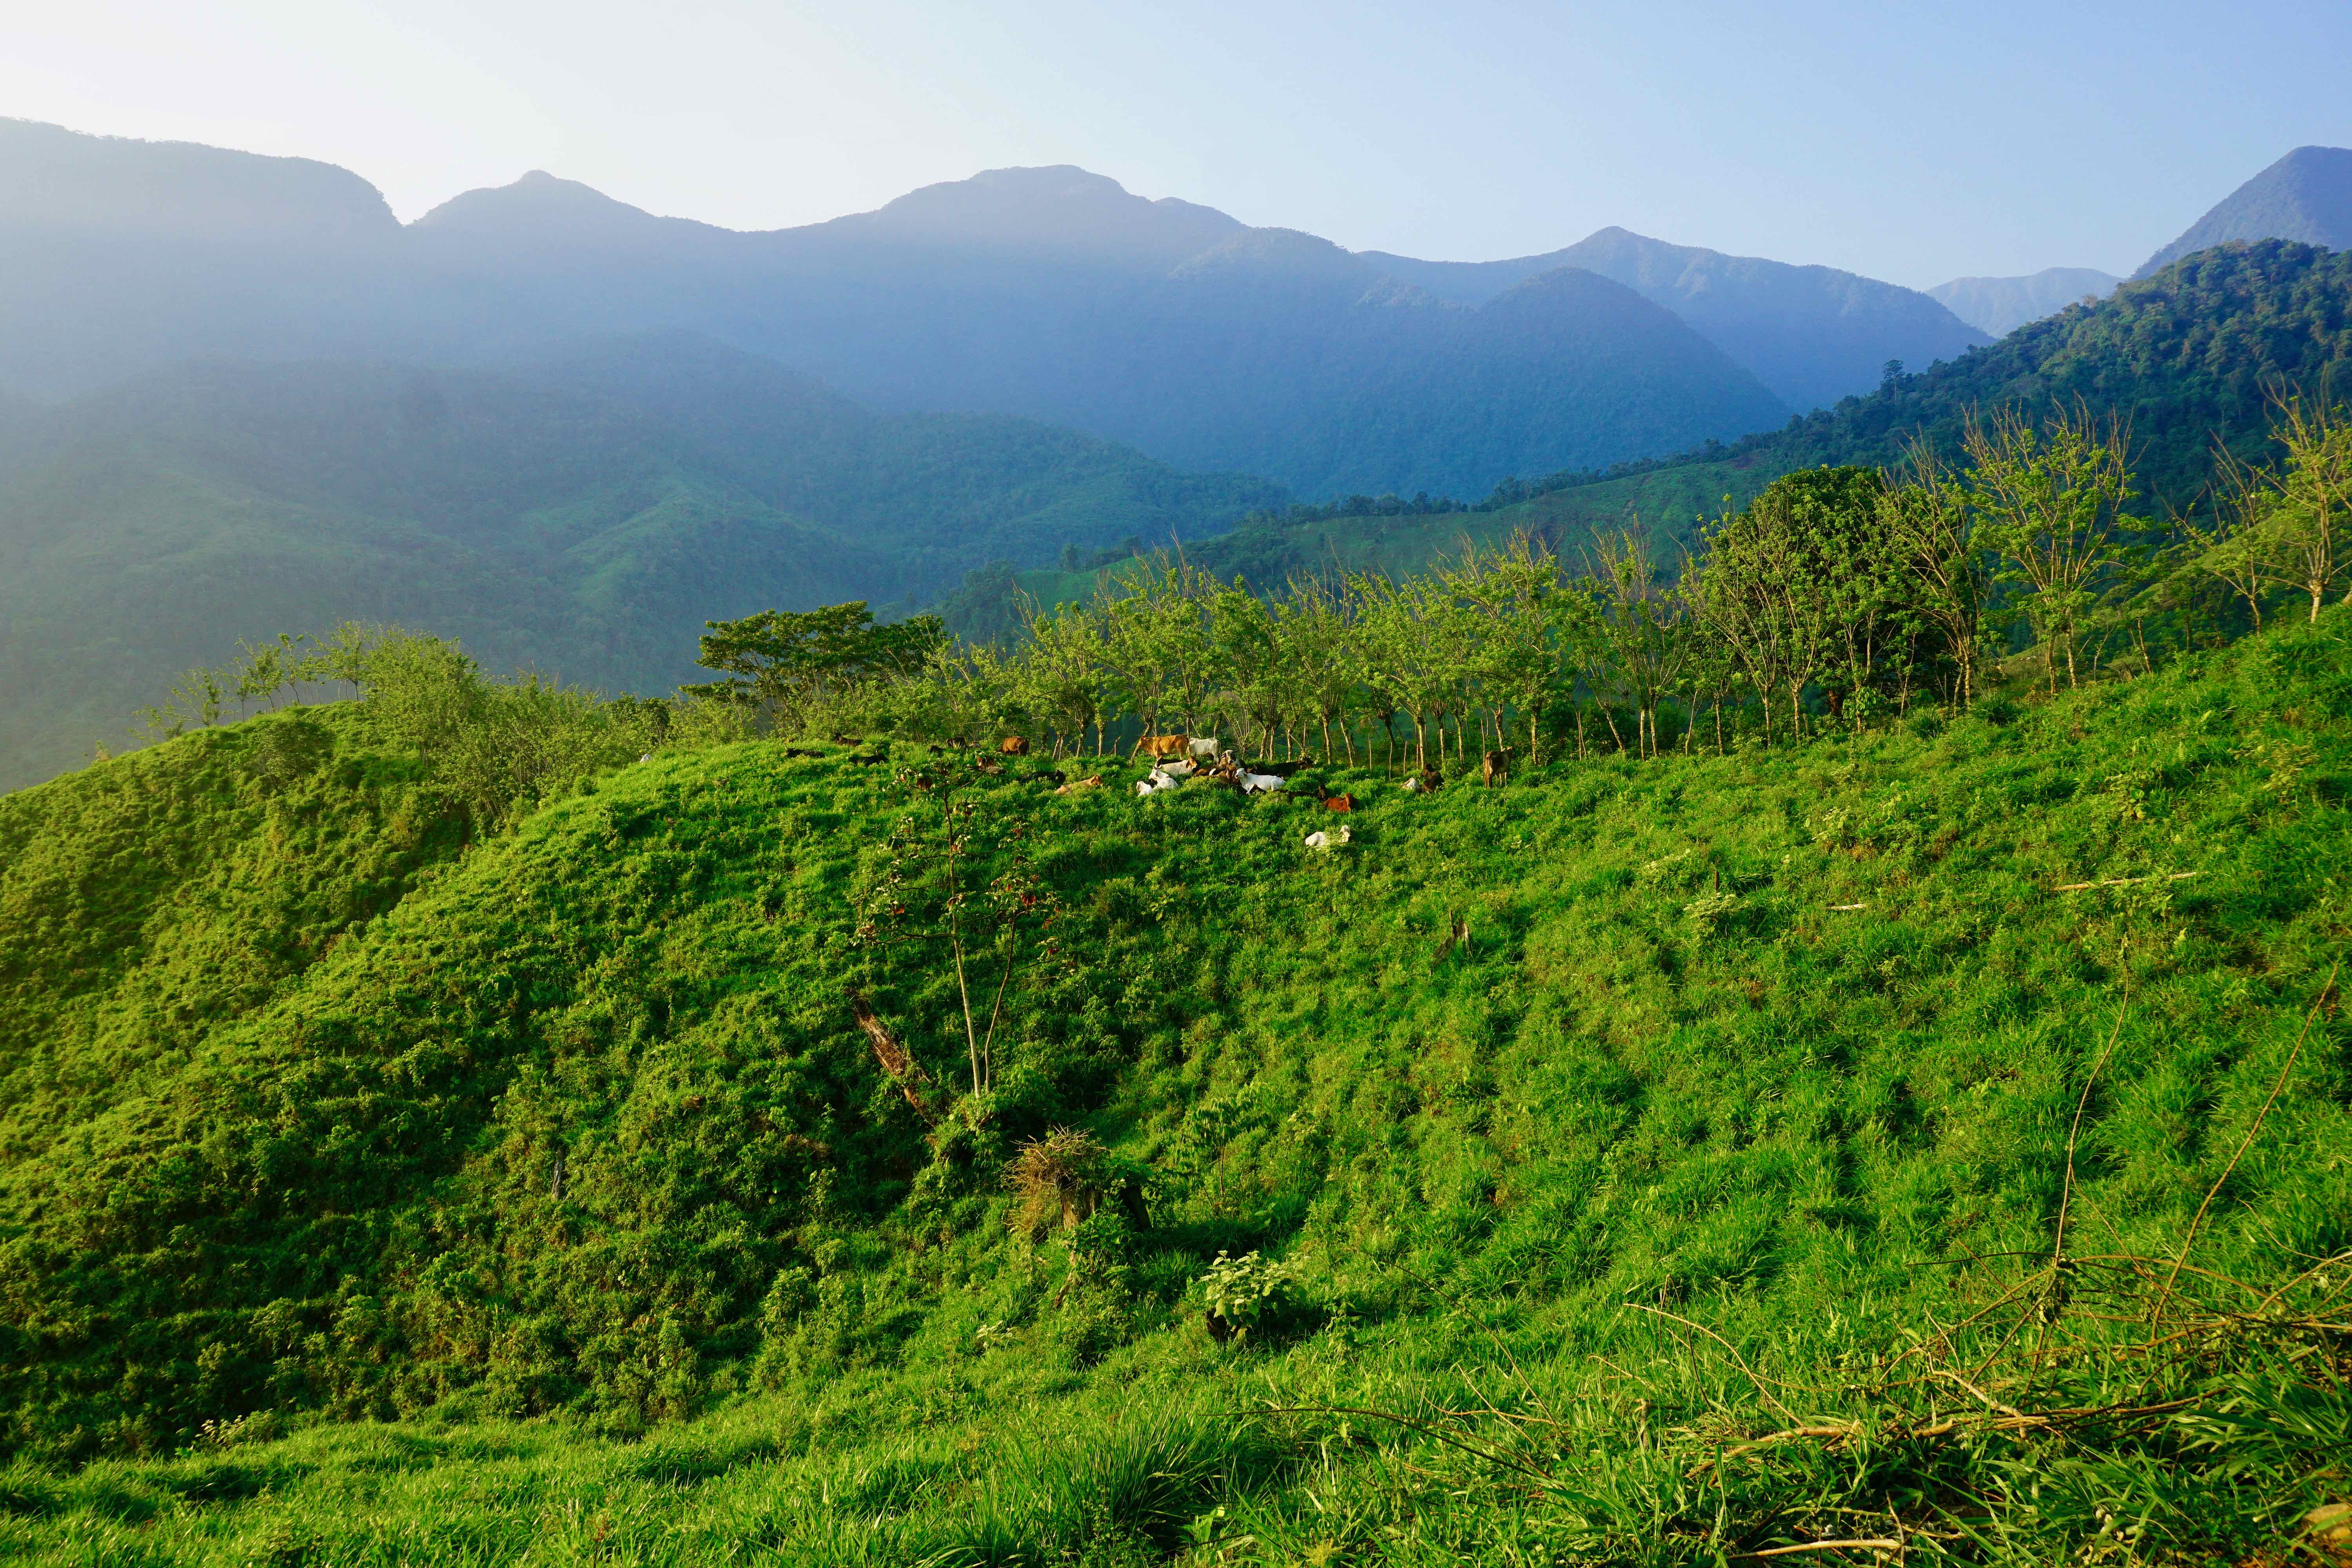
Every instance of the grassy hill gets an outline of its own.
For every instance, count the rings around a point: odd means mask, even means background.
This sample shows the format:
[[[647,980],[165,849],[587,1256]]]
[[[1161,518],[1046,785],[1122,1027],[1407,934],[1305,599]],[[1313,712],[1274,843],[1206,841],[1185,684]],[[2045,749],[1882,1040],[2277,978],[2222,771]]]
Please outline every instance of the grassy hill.
[[[1146,803],[1116,787],[1070,795],[902,744],[878,767],[765,742],[665,751],[474,842],[363,703],[201,732],[0,800],[0,1291],[5,1549],[28,1561],[1028,1563],[1696,1563],[1834,1539],[1885,1539],[1975,1562],[2284,1561],[2306,1511],[2347,1494],[2343,1255],[2352,1248],[2352,1067],[2336,997],[2352,773],[2352,611],[2121,685],[1791,749],[1528,767],[1507,788],[1406,796],[1379,773],[1326,773],[1357,811],[1189,788]],[[991,870],[1059,911],[1047,951],[1008,988],[992,1084],[973,1095],[949,949],[888,920],[948,803]],[[918,1066],[885,1070],[844,994],[856,986]],[[1345,822],[1353,842],[1318,855],[1302,837]]]
[[[609,689],[667,690],[688,678],[703,619],[859,598],[911,607],[997,554],[1046,560],[1066,542],[1097,547],[1128,536],[1189,537],[1285,498],[1280,489],[1245,477],[1181,475],[1115,444],[1007,416],[878,416],[774,363],[677,334],[588,344],[509,374],[331,363],[198,366],[61,405],[0,405],[0,679],[42,696],[0,721],[0,788],[32,782],[129,739],[131,714],[186,668],[227,663],[238,641],[355,619],[409,621],[456,635],[494,668],[527,664]]]

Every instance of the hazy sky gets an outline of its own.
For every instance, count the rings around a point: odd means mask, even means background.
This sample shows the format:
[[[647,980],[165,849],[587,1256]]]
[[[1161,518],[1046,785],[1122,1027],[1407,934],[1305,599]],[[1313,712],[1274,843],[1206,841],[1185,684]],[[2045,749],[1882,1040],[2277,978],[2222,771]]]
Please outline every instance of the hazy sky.
[[[780,227],[872,207],[914,186],[1008,164],[1079,163],[1148,195],[1182,195],[1255,224],[1302,227],[1353,247],[1475,260],[1556,248],[1607,224],[1729,251],[1837,266],[1914,285],[2074,264],[2126,274],[2240,182],[2296,144],[2352,144],[2352,5],[2341,0],[1734,5],[1704,0],[1595,0],[1590,4],[1344,4],[1279,0],[1156,5],[1060,0],[956,5],[917,0],[710,0],[656,5],[610,0],[6,0],[9,38],[0,56],[0,113],[97,132],[305,155],[347,165],[379,185],[404,219],[458,192],[543,167],[654,211],[741,227]]]

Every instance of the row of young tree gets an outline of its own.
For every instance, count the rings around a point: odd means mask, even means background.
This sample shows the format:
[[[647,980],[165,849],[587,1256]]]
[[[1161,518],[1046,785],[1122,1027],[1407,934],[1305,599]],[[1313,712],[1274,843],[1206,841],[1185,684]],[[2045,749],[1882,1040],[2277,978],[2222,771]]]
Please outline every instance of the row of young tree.
[[[605,699],[530,674],[491,680],[455,643],[392,627],[346,626],[318,639],[281,636],[223,671],[193,670],[144,720],[158,738],[300,699],[357,694],[481,825],[656,746],[777,733],[983,740],[1015,732],[1056,753],[1118,752],[1142,733],[1218,734],[1245,756],[1323,757],[1439,769],[1491,748],[1636,753],[1792,739],[1832,724],[1862,728],[1925,703],[1966,710],[2025,662],[2048,691],[2216,642],[2288,607],[2315,617],[2352,571],[2352,415],[2325,399],[2280,395],[2269,466],[2223,457],[2195,515],[2159,521],[2136,515],[2127,430],[2078,409],[2033,422],[2010,410],[1970,424],[1956,463],[1916,449],[1897,471],[1829,467],[1790,474],[1700,531],[1694,548],[1666,561],[1638,528],[1609,531],[1567,560],[1524,535],[1400,579],[1366,572],[1295,580],[1269,595],[1195,569],[1179,553],[1138,558],[1089,603],[1030,613],[1012,647],[954,646],[932,616],[881,626],[861,603],[710,623],[698,658],[716,679],[667,699]]]
[[[1654,753],[1751,735],[1768,743],[1835,725],[1863,727],[1926,702],[1964,710],[1988,691],[1990,673],[2031,648],[2037,683],[2053,691],[2105,670],[2130,673],[2261,621],[2284,599],[2315,615],[2352,569],[2352,417],[2334,404],[2282,394],[2273,429],[2279,460],[2262,468],[2224,457],[2193,518],[2136,516],[2127,428],[2079,408],[2036,420],[2009,409],[1970,423],[1955,463],[1916,448],[1896,472],[1836,467],[1796,472],[1716,520],[1678,559],[1664,560],[1639,528],[1606,532],[1568,561],[1524,535],[1402,579],[1361,572],[1292,581],[1272,595],[1193,569],[1179,553],[1140,559],[1091,602],[1025,616],[1025,636],[1012,648],[949,647],[934,622],[874,628],[857,605],[782,621],[849,616],[852,652],[832,668],[803,646],[766,665],[739,658],[742,623],[714,623],[704,658],[732,673],[698,694],[738,703],[760,727],[980,738],[1015,731],[1057,752],[1113,752],[1141,732],[1219,733],[1251,755],[1320,754],[1433,767],[1491,747]]]

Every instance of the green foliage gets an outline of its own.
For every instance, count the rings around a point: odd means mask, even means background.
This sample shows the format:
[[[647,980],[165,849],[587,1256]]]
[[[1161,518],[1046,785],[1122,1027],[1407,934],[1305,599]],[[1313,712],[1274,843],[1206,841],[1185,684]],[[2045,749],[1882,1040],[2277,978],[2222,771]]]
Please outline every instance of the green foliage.
[[[1295,1282],[1294,1271],[1280,1262],[1265,1259],[1255,1249],[1235,1259],[1221,1249],[1200,1281],[1205,1307],[1224,1336],[1244,1341],[1255,1327],[1279,1311]]]
[[[2058,1561],[2127,1519],[2139,1552],[2242,1560],[2336,1491],[2345,1415],[2324,1334],[2346,1279],[2346,1043],[2325,985],[2340,947],[2352,686],[2340,608],[2188,663],[1979,718],[1722,756],[1601,755],[1416,797],[1341,766],[1358,853],[1313,858],[1298,840],[1329,820],[1310,798],[1046,792],[1024,759],[957,785],[1026,833],[1075,963],[1016,976],[987,1119],[919,1115],[841,1000],[852,983],[936,1081],[966,1058],[959,992],[935,962],[862,968],[854,891],[882,870],[891,823],[930,805],[919,746],[875,769],[767,742],[658,752],[463,851],[463,816],[418,835],[436,786],[370,699],[201,731],[0,802],[0,1027],[25,1043],[6,1080],[5,1368],[12,1550],[124,1556],[697,1561],[730,1539],[792,1561],[1527,1560],[1690,1562],[1825,1538],[1862,1513],[1976,1561]],[[1311,1331],[1216,1343],[1192,1283],[1250,1253],[1325,1306]],[[289,721],[326,731],[331,754],[288,783],[248,763]],[[1016,1235],[1023,1150],[1057,1150],[1050,1219]],[[1953,1376],[2014,1411],[2108,1413],[2011,1426]],[[1149,1215],[1083,1194],[1149,1188]]]
[[[928,616],[878,626],[864,601],[857,601],[806,612],[764,611],[733,622],[709,622],[699,645],[697,664],[725,678],[719,681],[685,687],[688,697],[738,702],[760,710],[770,721],[794,724],[829,693],[885,676],[911,674],[940,649],[945,637],[940,619]]]

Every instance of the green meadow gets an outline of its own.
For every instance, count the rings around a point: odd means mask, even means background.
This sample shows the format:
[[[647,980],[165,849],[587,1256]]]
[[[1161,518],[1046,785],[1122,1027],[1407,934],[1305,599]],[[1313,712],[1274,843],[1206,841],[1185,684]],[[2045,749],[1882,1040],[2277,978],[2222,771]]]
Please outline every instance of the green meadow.
[[[373,696],[204,730],[0,799],[0,1552],[52,1563],[1534,1563],[2327,1562],[2328,1506],[2352,1500],[2352,1057],[2337,1003],[2352,846],[2352,612],[2338,606],[2143,674],[1778,744],[1517,761],[1507,784],[1408,795],[1384,768],[1312,768],[1259,798],[1202,783],[1139,799],[1119,759],[976,758],[919,741],[719,742],[606,734],[607,757],[498,825],[469,812]]]

